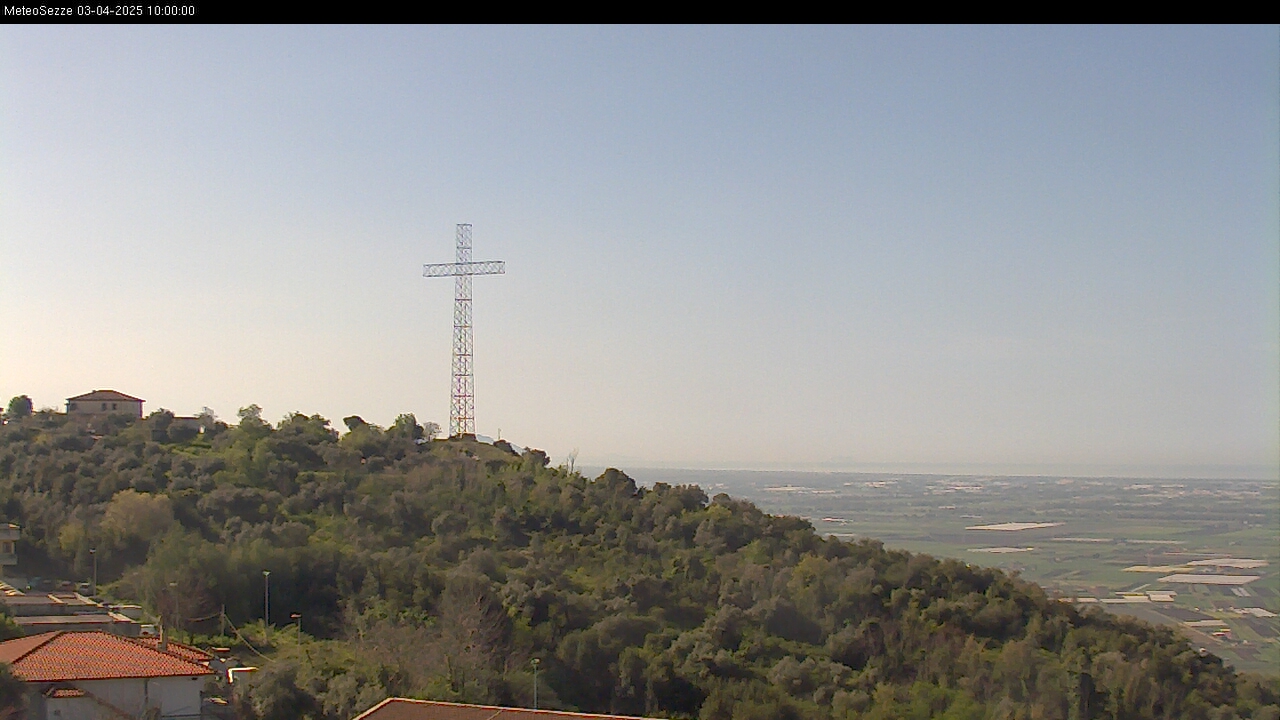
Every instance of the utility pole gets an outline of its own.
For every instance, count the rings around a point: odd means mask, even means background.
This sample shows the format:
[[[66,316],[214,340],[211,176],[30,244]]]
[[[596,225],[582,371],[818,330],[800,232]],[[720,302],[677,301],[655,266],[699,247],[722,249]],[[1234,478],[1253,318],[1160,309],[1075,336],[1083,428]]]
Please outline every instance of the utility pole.
[[[538,671],[540,662],[540,658],[533,658],[531,662],[533,669],[533,709],[538,710]]]
[[[182,620],[181,597],[178,591],[178,585],[177,581],[170,581],[169,584],[173,605],[174,620],[173,624],[180,634],[182,630]]]
[[[269,582],[270,570],[263,570],[262,572],[264,579],[264,641],[268,638],[269,617]]]
[[[92,595],[96,597],[97,593],[98,578],[97,565],[96,548],[90,548],[89,550],[92,560],[93,570]]]
[[[475,434],[474,415],[472,308],[472,277],[476,275],[505,274],[505,261],[472,262],[472,225],[458,224],[456,230],[456,263],[425,264],[423,277],[455,277],[455,295],[452,358],[452,384],[450,418],[450,437],[460,437]]]

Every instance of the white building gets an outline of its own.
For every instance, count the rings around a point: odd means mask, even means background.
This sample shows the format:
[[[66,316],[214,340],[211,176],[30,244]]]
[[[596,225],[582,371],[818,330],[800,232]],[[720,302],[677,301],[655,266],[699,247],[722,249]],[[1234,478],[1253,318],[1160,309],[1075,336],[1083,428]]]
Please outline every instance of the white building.
[[[66,402],[66,411],[68,415],[80,415],[84,416],[118,414],[124,414],[141,419],[144,400],[112,390],[96,390],[92,392],[69,398]]]
[[[169,652],[141,641],[101,632],[66,632],[58,631],[0,642],[0,661],[9,663],[11,672],[28,686],[28,717],[32,720],[117,720],[122,717],[140,717],[149,711],[161,718],[199,718],[201,713],[201,692],[205,684],[215,673],[206,665],[192,660],[187,653]]]

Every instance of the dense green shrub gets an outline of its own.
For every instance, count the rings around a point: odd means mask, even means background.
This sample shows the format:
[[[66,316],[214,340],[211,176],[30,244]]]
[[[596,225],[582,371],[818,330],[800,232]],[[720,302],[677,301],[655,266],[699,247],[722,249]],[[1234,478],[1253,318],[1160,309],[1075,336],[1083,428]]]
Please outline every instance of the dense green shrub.
[[[460,440],[440,441],[407,414],[386,431],[351,415],[341,437],[323,417],[294,414],[272,427],[250,406],[236,426],[214,425],[201,435],[174,431],[172,414],[161,411],[139,421],[113,419],[88,427],[51,412],[36,413],[0,427],[0,508],[24,533],[18,552],[28,575],[87,578],[95,549],[101,582],[117,597],[142,602],[174,628],[206,633],[262,620],[264,570],[270,571],[272,625],[286,626],[303,617],[292,645],[277,638],[270,665],[237,706],[263,717],[347,718],[387,694],[527,705],[532,701],[531,659],[538,658],[541,705],[670,717],[733,718],[1190,718],[1275,717],[1276,684],[1235,674],[1212,655],[1202,656],[1172,631],[1096,612],[1084,613],[1003,572],[886,549],[874,541],[845,542],[821,537],[801,518],[766,515],[750,503],[688,487],[642,487],[614,468],[593,480],[549,464],[546,454]]]

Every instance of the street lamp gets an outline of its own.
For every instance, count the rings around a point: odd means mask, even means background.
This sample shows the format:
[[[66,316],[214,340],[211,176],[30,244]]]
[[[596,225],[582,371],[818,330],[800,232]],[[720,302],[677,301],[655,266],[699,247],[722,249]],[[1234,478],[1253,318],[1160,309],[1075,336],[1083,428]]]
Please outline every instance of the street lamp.
[[[98,574],[97,569],[96,548],[90,548],[89,552],[92,558],[93,570],[92,595],[96,597],[97,593]]]
[[[540,663],[540,658],[533,658],[531,662],[533,670],[533,709],[538,710],[538,671]]]
[[[264,579],[264,639],[266,639],[268,634],[269,620],[269,582],[270,570],[263,570],[262,572]]]
[[[182,623],[181,598],[177,590],[179,584],[175,581],[170,581],[168,584],[170,588],[170,596],[172,601],[173,623],[174,627],[178,632],[182,632]]]

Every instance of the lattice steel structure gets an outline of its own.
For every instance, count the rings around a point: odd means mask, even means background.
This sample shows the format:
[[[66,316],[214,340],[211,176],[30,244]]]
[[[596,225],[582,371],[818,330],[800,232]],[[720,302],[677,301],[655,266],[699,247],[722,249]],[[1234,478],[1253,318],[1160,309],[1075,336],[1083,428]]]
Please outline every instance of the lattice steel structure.
[[[455,277],[455,295],[452,360],[452,385],[450,419],[450,433],[452,437],[475,433],[474,418],[473,347],[472,314],[472,277],[476,275],[505,274],[505,261],[472,262],[472,225],[458,223],[456,233],[456,263],[424,264],[424,277]]]

